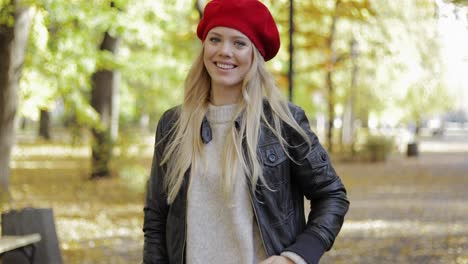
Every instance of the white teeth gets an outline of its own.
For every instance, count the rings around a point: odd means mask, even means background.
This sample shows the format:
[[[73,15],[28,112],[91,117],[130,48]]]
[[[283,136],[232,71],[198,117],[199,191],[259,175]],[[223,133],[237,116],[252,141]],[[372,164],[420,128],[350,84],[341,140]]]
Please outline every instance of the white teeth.
[[[217,67],[224,69],[233,69],[234,67],[235,66],[230,64],[216,63]]]

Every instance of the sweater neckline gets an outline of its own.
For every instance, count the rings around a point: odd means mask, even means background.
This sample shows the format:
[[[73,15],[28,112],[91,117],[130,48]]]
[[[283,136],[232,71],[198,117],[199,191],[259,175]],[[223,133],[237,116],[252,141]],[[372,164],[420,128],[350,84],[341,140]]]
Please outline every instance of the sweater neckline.
[[[210,103],[208,106],[207,117],[208,121],[211,123],[223,123],[232,122],[234,117],[235,111],[237,107],[237,104],[232,104],[226,105],[216,106]]]

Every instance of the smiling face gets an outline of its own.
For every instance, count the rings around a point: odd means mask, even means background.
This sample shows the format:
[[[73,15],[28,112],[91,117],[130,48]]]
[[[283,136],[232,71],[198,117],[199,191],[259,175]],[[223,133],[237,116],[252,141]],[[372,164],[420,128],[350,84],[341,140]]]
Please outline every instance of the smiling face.
[[[215,27],[209,31],[204,43],[204,64],[211,78],[211,100],[214,101],[232,103],[236,102],[241,93],[242,82],[250,68],[252,64],[253,48],[253,44],[244,34],[237,30],[225,27]]]

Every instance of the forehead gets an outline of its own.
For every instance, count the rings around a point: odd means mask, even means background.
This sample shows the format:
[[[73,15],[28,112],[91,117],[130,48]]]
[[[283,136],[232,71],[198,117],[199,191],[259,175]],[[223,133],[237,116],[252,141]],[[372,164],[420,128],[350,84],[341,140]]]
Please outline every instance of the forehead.
[[[225,37],[231,37],[244,38],[248,40],[249,40],[247,36],[240,31],[233,28],[219,26],[211,29],[210,30],[208,33],[208,34],[224,36]]]

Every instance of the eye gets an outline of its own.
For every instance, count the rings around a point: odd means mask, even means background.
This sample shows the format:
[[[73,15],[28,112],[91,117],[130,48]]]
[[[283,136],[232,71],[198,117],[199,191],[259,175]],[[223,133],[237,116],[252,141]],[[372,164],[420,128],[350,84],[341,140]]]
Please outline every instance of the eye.
[[[210,36],[209,41],[213,43],[217,43],[221,41],[221,39],[217,37],[211,37]]]
[[[247,43],[243,41],[239,40],[238,40],[234,42],[235,46],[240,47],[240,48],[243,47],[247,46]]]

